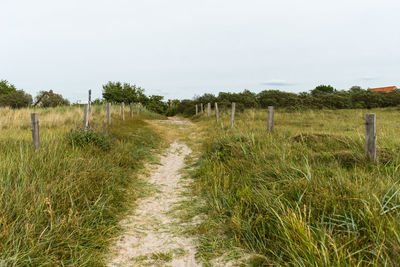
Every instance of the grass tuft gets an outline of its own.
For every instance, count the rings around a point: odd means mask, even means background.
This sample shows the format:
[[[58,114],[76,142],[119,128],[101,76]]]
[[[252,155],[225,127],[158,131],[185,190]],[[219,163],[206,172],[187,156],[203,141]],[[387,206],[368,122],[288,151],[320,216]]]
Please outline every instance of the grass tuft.
[[[398,218],[400,214],[400,175],[399,171],[400,133],[395,125],[400,122],[394,109],[378,109],[373,111],[355,110],[289,112],[276,110],[274,133],[267,133],[266,128],[267,112],[263,110],[250,110],[237,114],[234,129],[227,129],[230,114],[221,114],[221,123],[217,125],[212,118],[200,117],[196,119],[200,131],[204,132],[203,145],[203,155],[200,159],[194,175],[197,187],[201,189],[209,205],[208,219],[200,225],[197,231],[203,234],[199,252],[200,257],[207,259],[220,256],[232,247],[238,246],[255,255],[246,262],[251,266],[274,265],[314,266],[398,265],[400,257],[400,222]],[[364,156],[364,113],[377,113],[378,162],[375,166]]]
[[[78,130],[72,131],[66,135],[67,141],[70,145],[75,146],[83,147],[85,146],[92,145],[106,151],[110,150],[113,143],[112,139],[108,134],[104,133],[97,132],[91,129],[87,130],[79,129]]]

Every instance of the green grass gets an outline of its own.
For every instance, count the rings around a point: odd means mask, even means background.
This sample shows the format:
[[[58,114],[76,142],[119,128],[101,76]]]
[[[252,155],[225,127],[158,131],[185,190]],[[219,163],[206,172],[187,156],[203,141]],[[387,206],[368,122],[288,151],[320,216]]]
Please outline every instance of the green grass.
[[[201,131],[208,133],[203,139],[203,155],[200,159],[194,175],[197,185],[209,202],[209,219],[199,226],[198,231],[201,236],[202,243],[199,249],[200,256],[207,261],[224,253],[217,248],[243,247],[248,253],[256,255],[248,260],[248,264],[255,266],[270,265],[318,266],[395,265],[400,261],[400,183],[400,127],[399,111],[395,108],[390,109],[287,112],[276,110],[275,115],[275,132],[271,134],[266,132],[267,111],[249,110],[237,115],[235,127],[232,131],[229,124],[229,114],[222,115],[220,124],[216,125],[214,118],[200,117],[195,119]],[[378,162],[375,166],[364,157],[364,113],[377,113]]]
[[[111,238],[119,231],[117,224],[131,202],[141,194],[142,183],[137,178],[137,174],[143,167],[144,162],[152,158],[153,150],[162,147],[163,141],[142,118],[163,118],[148,112],[142,116],[135,116],[132,120],[127,113],[125,122],[119,119],[117,107],[115,107],[111,127],[105,126],[105,107],[94,107],[91,116],[91,128],[108,133],[106,141],[99,139],[95,145],[72,145],[66,134],[71,130],[81,127],[83,109],[76,107],[63,108],[57,109],[38,109],[41,139],[41,146],[39,151],[33,153],[29,125],[29,113],[34,110],[16,110],[0,109],[2,115],[0,140],[0,265],[15,266],[101,266]],[[103,146],[103,142],[107,142],[107,150]]]

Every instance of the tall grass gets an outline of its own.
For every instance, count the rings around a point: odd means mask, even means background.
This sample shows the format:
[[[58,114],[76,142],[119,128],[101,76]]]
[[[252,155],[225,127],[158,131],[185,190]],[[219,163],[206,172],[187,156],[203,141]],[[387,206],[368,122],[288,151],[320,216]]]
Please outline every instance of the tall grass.
[[[159,148],[162,143],[158,135],[142,120],[144,116],[136,116],[131,120],[127,115],[125,121],[120,120],[118,107],[114,107],[111,127],[105,126],[105,107],[93,106],[90,124],[93,129],[104,131],[113,139],[111,148],[106,150],[94,145],[81,146],[71,145],[67,137],[67,132],[82,126],[83,108],[73,107],[35,110],[39,115],[41,146],[39,151],[33,153],[30,128],[30,113],[34,110],[28,109],[15,110],[0,108],[0,265],[12,266],[30,265],[35,266],[63,266],[67,265],[78,266],[101,266],[104,253],[111,237],[117,230],[117,223],[127,206],[127,201],[135,198],[139,192],[136,177],[137,171],[143,167],[143,161],[151,157],[153,149]],[[146,117],[160,117],[146,112]]]
[[[195,176],[211,207],[210,219],[201,226],[202,232],[206,228],[212,234],[205,238],[202,253],[209,253],[205,245],[219,238],[214,229],[223,229],[219,236],[228,237],[224,242],[232,242],[258,255],[249,260],[254,265],[294,265],[298,266],[367,265],[397,265],[400,261],[400,171],[400,121],[397,109],[381,109],[376,110],[353,110],[288,112],[277,110],[275,114],[275,131],[272,135],[266,131],[267,112],[262,110],[249,110],[238,114],[234,130],[229,129],[229,114],[223,114],[221,124],[216,125],[213,118],[201,117],[196,120],[209,135],[204,141],[204,155],[201,159]],[[364,113],[377,112],[378,163],[374,166],[364,157]]]

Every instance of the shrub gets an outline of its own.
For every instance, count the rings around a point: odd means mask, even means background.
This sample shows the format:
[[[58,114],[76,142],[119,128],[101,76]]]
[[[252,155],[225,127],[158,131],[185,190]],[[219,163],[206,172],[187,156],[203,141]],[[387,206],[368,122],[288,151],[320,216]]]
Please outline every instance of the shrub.
[[[150,96],[146,107],[150,110],[157,113],[162,114],[166,114],[168,107],[168,105],[164,102],[163,101],[163,96],[155,95],[151,95],[153,96]]]
[[[18,108],[27,107],[32,104],[32,96],[28,94],[21,90],[17,90],[3,95],[0,95],[0,106],[8,106],[12,108]]]
[[[177,114],[182,114],[186,116],[190,116],[195,115],[195,102],[192,100],[183,100],[178,104],[177,105],[174,111],[176,112],[172,114],[168,114],[169,116]]]
[[[69,105],[70,103],[67,99],[63,98],[61,94],[56,94],[51,90],[49,91],[40,91],[40,92],[36,97],[36,101],[35,105],[39,103],[43,107],[54,107],[66,105]]]
[[[105,151],[110,150],[112,146],[113,142],[113,141],[109,135],[104,133],[100,133],[90,129],[89,128],[86,132],[82,129],[78,129],[67,134],[67,142],[73,146],[77,146],[82,147],[90,145],[97,147]]]
[[[0,83],[0,106],[8,106],[12,108],[18,108],[25,107],[29,106],[32,102],[32,98],[31,95],[27,94],[22,90],[17,90],[17,88],[12,84],[5,80],[1,80]]]
[[[114,82],[109,81],[107,84],[103,85],[103,98],[108,102],[115,102],[119,103],[123,102],[127,103],[136,102],[140,102],[144,103],[147,101],[147,97],[144,94],[144,89],[135,85],[132,85],[128,83]]]

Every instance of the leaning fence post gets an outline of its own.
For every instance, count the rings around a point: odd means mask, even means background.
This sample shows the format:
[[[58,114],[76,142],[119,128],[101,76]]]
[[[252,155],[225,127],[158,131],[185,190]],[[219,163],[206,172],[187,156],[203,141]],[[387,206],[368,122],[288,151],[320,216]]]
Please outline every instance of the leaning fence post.
[[[91,109],[91,92],[92,94],[91,89],[89,89],[88,96],[89,111],[90,113]]]
[[[207,106],[207,116],[209,117],[211,114],[211,103],[208,103]]]
[[[122,102],[121,105],[121,116],[123,121],[125,119],[124,112],[124,105],[125,107],[124,102]]]
[[[268,132],[273,132],[274,120],[274,107],[272,106],[268,106],[268,111],[267,128]]]
[[[215,103],[215,107],[216,121],[218,124],[219,120],[219,114],[218,103]]]
[[[31,126],[33,142],[33,147],[34,151],[38,149],[39,149],[40,145],[39,132],[39,125],[38,114],[36,113],[31,113]]]
[[[376,114],[365,114],[365,149],[366,155],[374,164],[376,161]]]
[[[84,131],[87,131],[89,123],[89,104],[85,104],[84,107],[84,114],[83,125]]]
[[[202,102],[200,105],[201,109],[201,113],[204,113],[203,106]]]
[[[108,102],[107,105],[107,124],[110,125],[111,125],[111,103]]]
[[[196,103],[195,108],[196,115],[198,115],[198,105]]]
[[[131,101],[130,106],[130,116],[132,119],[133,115],[133,104]]]
[[[231,120],[231,128],[234,128],[234,120],[235,116],[236,104],[234,101],[232,104]]]

